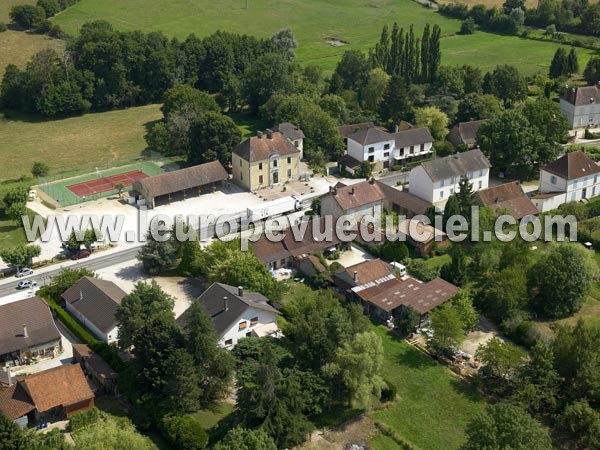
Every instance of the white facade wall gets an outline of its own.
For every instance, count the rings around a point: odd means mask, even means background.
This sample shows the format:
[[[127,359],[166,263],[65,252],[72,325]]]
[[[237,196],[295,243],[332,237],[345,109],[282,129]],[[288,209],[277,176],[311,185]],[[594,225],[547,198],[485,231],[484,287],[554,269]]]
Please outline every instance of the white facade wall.
[[[409,177],[409,192],[431,203],[436,204],[445,203],[450,195],[456,193],[459,189],[460,176],[456,177],[451,177],[440,181],[432,182],[423,167],[419,166],[411,170]],[[474,172],[470,172],[466,174],[468,176],[474,192],[479,190],[488,188],[489,178],[489,169],[485,168]]]
[[[420,144],[409,147],[399,148],[395,148],[393,154],[393,158],[397,160],[403,160],[417,156],[423,156],[432,152],[433,142],[428,143]]]
[[[115,327],[107,333],[105,333],[100,330],[82,314],[71,304],[68,302],[66,302],[66,308],[68,312],[69,312],[95,336],[99,339],[105,342],[109,343],[118,342],[118,327]]]
[[[348,150],[348,154],[359,161],[366,161],[373,160],[370,162],[377,162],[390,161],[396,140],[392,139],[368,145],[363,145],[349,138],[347,144]]]
[[[566,203],[566,194],[565,193],[561,194],[558,194],[552,197],[546,198],[532,198],[532,202],[540,212],[545,212],[556,209],[562,204]]]
[[[577,201],[587,198],[591,198],[600,195],[600,175],[596,174],[582,177],[572,180],[566,180],[543,170],[540,170],[540,186],[539,188],[541,193],[562,192],[566,192],[566,202]]]
[[[232,349],[240,339],[251,335],[253,330],[260,326],[271,323],[277,322],[277,314],[257,308],[248,308],[236,321],[233,326],[221,336],[218,343],[220,346],[228,349]],[[257,318],[256,324],[251,325],[252,318]],[[245,323],[245,327],[241,328],[240,325]]]
[[[600,104],[594,103],[576,106],[561,98],[560,101],[560,108],[567,117],[568,121],[572,128],[581,128],[589,126],[593,127],[600,124]]]

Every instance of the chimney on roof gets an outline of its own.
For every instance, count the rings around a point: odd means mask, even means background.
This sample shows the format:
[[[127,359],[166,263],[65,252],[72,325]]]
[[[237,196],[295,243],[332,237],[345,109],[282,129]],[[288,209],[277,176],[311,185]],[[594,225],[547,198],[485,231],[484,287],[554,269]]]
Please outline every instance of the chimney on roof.
[[[398,133],[399,131],[399,126],[397,123],[394,128],[395,131],[393,132]]]
[[[354,195],[355,191],[355,189],[353,185],[350,192],[350,195]]]
[[[376,183],[375,182],[375,178],[373,177],[372,177],[369,179],[369,183],[372,184]]]
[[[272,130],[268,129],[266,131],[267,139],[272,139],[272,134],[273,134]]]
[[[262,139],[263,134],[262,131],[257,131],[257,135],[258,139]]]
[[[238,296],[241,297],[244,295],[244,288],[242,286],[238,286]]]
[[[83,300],[83,296],[82,291],[80,288],[79,299],[79,300]]]
[[[223,297],[223,309],[224,311],[228,311],[229,310],[228,303],[228,297],[224,296],[226,297]]]
[[[355,271],[353,273],[353,281],[356,283],[358,283],[358,273],[359,272]]]
[[[22,326],[23,332],[23,336],[24,338],[28,338],[29,337],[27,328],[26,324],[23,324]]]

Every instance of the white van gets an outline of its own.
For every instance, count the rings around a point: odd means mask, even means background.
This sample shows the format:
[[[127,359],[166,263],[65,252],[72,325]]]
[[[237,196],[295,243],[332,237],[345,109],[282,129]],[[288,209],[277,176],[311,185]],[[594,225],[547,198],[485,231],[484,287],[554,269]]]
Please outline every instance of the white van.
[[[393,270],[398,272],[401,277],[404,277],[406,274],[406,268],[405,266],[401,264],[396,262],[391,262],[390,265],[392,269]]]

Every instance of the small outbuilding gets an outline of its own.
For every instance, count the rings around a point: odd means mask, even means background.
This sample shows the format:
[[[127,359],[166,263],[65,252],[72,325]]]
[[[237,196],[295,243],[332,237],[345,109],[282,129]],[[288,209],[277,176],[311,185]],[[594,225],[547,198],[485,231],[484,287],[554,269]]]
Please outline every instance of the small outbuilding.
[[[201,195],[203,193],[213,192],[216,188],[229,179],[229,175],[219,161],[213,161],[208,163],[198,165],[187,168],[164,173],[139,180],[133,184],[133,190],[138,192],[135,198],[135,203],[139,205],[146,205],[151,209],[158,205],[180,200]]]

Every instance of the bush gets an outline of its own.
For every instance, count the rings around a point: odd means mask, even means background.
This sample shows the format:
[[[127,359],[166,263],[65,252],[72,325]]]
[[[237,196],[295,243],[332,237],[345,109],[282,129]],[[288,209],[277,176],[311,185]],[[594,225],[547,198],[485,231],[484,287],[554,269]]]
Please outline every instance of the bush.
[[[461,25],[460,34],[467,35],[473,34],[475,31],[475,25],[476,25],[473,19],[474,18],[469,17],[463,21]]]
[[[393,383],[386,379],[384,379],[385,387],[382,389],[380,399],[383,402],[387,402],[392,401],[396,398],[397,394],[397,388]]]
[[[600,139],[600,134],[596,133],[592,133],[589,129],[590,128],[586,128],[584,134],[584,139]]]
[[[93,408],[83,412],[78,413],[70,418],[69,423],[69,427],[72,431],[76,431],[81,429],[87,426],[95,423],[99,421],[102,417],[100,412],[97,408]]]
[[[334,251],[330,253],[327,257],[328,260],[332,260],[333,261],[337,260],[340,258],[340,254],[339,250],[334,250]]]
[[[340,271],[345,269],[343,265],[336,261],[335,261],[331,263],[329,267],[330,272],[335,272]]]
[[[201,450],[207,447],[208,441],[208,435],[199,423],[190,416],[176,416],[168,415],[163,418],[161,424],[161,429],[165,438],[169,441],[174,448],[182,450]]]
[[[3,32],[7,30],[7,26],[4,22],[0,21],[0,32]]]
[[[557,30],[556,31],[556,26],[553,24],[551,24],[547,26],[545,32],[546,35],[550,35],[551,36],[555,34]]]
[[[24,29],[30,29],[35,27],[46,18],[44,10],[39,7],[31,5],[15,5],[11,10],[9,14],[12,21],[20,27]]]
[[[401,171],[403,168],[403,166],[401,165],[394,165],[391,167],[391,171]]]

